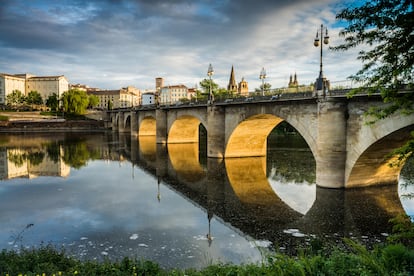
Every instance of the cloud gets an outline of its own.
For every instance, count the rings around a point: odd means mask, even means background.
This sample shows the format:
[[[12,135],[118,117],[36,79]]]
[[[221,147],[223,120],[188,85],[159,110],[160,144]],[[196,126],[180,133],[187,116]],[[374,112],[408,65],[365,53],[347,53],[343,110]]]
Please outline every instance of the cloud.
[[[11,73],[27,72],[38,75],[65,74],[72,83],[81,83],[96,87],[111,89],[132,85],[142,89],[154,89],[156,77],[164,77],[166,83],[193,86],[206,77],[207,66],[211,62],[215,70],[214,81],[226,88],[232,64],[235,68],[237,81],[244,77],[249,83],[250,91],[260,85],[259,74],[261,68],[266,67],[269,82],[274,87],[286,86],[290,74],[297,72],[300,83],[306,84],[315,80],[319,70],[319,52],[312,45],[317,28],[322,23],[334,26],[338,2],[330,0],[307,1],[303,0],[275,1],[230,0],[224,1],[190,1],[186,0],[168,1],[157,0],[87,1],[5,1],[0,9],[0,49],[6,58],[0,61],[0,72]],[[345,79],[351,72],[339,69],[338,62],[351,71],[355,66],[355,57],[347,54],[344,60],[339,53],[326,53],[326,73],[338,79]],[[331,35],[333,42],[338,30],[332,26]]]

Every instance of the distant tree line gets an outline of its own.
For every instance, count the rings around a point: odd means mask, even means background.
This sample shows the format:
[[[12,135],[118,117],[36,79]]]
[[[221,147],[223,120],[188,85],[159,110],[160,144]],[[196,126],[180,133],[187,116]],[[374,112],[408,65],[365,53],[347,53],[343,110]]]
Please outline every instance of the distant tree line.
[[[27,105],[32,107],[32,109],[34,105],[44,105],[54,112],[61,111],[69,114],[80,115],[85,113],[87,108],[92,108],[99,103],[99,98],[94,95],[88,95],[85,91],[77,89],[70,89],[62,94],[60,99],[56,93],[54,93],[51,95],[44,101],[42,97],[38,91],[30,91],[26,97],[20,90],[14,90],[11,94],[7,95],[6,100],[8,106],[12,108],[18,108]]]

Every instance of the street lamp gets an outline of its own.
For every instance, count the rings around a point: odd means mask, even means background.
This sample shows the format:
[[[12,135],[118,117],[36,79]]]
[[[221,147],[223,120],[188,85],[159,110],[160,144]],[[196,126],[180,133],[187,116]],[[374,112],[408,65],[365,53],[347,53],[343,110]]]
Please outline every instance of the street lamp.
[[[211,104],[212,104],[214,99],[212,91],[212,79],[211,77],[214,73],[213,66],[212,68],[211,62],[209,65],[207,74],[209,77],[210,82],[209,83],[209,94],[208,103]]]
[[[264,96],[264,80],[266,77],[266,72],[264,68],[265,67],[263,67],[260,73],[260,76],[259,77],[262,81],[262,96]]]
[[[319,76],[316,81],[315,89],[318,91],[322,91],[324,96],[325,94],[325,90],[327,89],[326,84],[326,80],[323,76],[323,64],[322,60],[323,54],[323,44],[328,44],[329,42],[328,29],[321,24],[320,30],[317,31],[316,36],[314,42],[314,46],[316,47],[320,46],[320,69]],[[320,40],[323,36],[323,43],[320,43]],[[325,34],[324,36],[323,34],[325,30]],[[318,38],[320,34],[320,39]]]

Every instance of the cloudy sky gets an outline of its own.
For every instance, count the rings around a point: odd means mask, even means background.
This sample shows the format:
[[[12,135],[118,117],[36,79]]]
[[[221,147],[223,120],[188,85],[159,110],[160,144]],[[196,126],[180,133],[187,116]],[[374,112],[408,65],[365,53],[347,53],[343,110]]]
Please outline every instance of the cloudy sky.
[[[275,88],[287,86],[290,75],[296,72],[300,84],[309,84],[318,77],[320,50],[312,46],[316,33],[321,24],[328,27],[331,47],[342,42],[338,34],[343,25],[335,20],[335,14],[351,2],[336,0],[171,0],[95,0],[90,1],[76,0],[2,0],[0,8],[0,73],[30,73],[36,75],[65,75],[71,84],[79,83],[103,89],[115,89],[131,85],[141,89],[155,89],[155,77],[164,77],[165,85],[184,84],[192,88],[206,77],[208,66],[211,62],[215,72],[213,78],[222,88],[227,86],[232,65],[234,66],[237,83],[243,77],[248,81],[250,92],[261,85],[259,77],[262,66],[267,70],[267,81]],[[361,64],[356,58],[356,51],[341,53],[333,52],[324,47],[323,57],[324,73],[332,82],[343,81],[360,68]]]

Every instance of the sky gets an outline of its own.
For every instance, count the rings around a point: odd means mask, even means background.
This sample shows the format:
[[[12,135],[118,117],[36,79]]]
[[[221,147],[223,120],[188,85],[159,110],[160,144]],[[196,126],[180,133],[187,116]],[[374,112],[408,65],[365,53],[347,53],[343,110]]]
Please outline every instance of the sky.
[[[82,84],[103,89],[117,89],[128,86],[134,86],[142,90],[155,88],[155,77],[163,77],[165,85],[183,84],[189,87],[194,87],[207,76],[208,65],[212,64],[214,71],[213,80],[221,87],[227,87],[232,66],[234,66],[236,81],[240,82],[243,77],[248,83],[250,92],[260,87],[262,81],[258,78],[263,67],[266,71],[266,81],[273,88],[287,87],[290,75],[297,74],[299,84],[310,84],[319,76],[320,48],[313,45],[316,34],[322,24],[327,27],[330,40],[329,45],[323,45],[323,73],[333,84],[345,82],[348,77],[362,67],[357,58],[357,49],[345,52],[333,52],[327,47],[340,44],[344,40],[337,35],[344,25],[335,19],[335,15],[351,1],[327,0],[165,0],[59,0],[1,0],[0,11],[0,73],[14,74],[27,73],[39,76],[65,75],[71,84]]]

